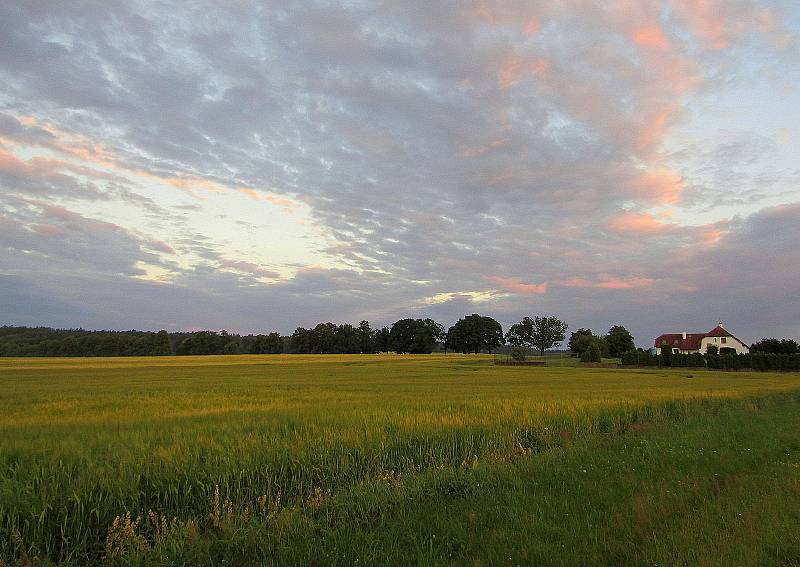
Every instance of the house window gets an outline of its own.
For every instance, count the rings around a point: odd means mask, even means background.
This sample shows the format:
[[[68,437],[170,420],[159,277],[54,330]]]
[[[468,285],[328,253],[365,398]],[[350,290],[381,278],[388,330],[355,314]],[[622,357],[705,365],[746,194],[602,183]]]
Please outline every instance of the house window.
[[[727,341],[726,342],[726,337],[722,337],[721,339],[721,343],[725,344]]]
[[[674,354],[678,354],[679,353],[679,349],[678,348],[674,348],[673,351]]]

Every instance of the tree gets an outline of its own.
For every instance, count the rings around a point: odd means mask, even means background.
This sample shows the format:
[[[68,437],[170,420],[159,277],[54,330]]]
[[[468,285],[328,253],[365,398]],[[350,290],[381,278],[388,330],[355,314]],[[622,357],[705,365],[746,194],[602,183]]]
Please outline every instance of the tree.
[[[402,319],[393,324],[389,333],[391,349],[398,353],[431,354],[437,342],[443,340],[445,335],[444,327],[430,319]]]
[[[337,327],[335,331],[335,347],[330,352],[352,354],[361,352],[360,335],[358,330],[349,324],[344,324]]]
[[[582,353],[581,358],[581,362],[594,363],[598,363],[602,361],[602,357],[600,349],[597,342],[592,342],[586,350]]]
[[[505,341],[514,347],[521,348],[533,348],[533,320],[526,316],[522,321],[511,326],[505,336]]]
[[[373,353],[376,351],[375,344],[375,332],[372,330],[368,321],[362,319],[357,330],[358,336],[359,348],[361,353]]]
[[[290,338],[291,349],[293,353],[306,354],[311,352],[311,344],[312,342],[311,331],[302,327],[298,327],[293,333]]]
[[[374,343],[374,347],[376,352],[389,352],[391,349],[391,344],[390,329],[387,327],[383,327],[375,332]]]
[[[719,354],[719,349],[717,345],[709,344],[706,349],[706,354],[711,355],[715,355]]]
[[[672,366],[672,347],[666,342],[662,342],[660,349],[660,365],[663,366],[668,367]]]
[[[542,356],[544,356],[545,351],[549,348],[557,346],[564,340],[568,325],[557,318],[553,316],[547,317],[536,316],[533,320],[532,344],[539,349]]]
[[[800,345],[795,341],[791,339],[785,339],[765,338],[751,346],[750,352],[754,353],[775,354],[793,354],[800,353]]]
[[[569,350],[576,354],[581,355],[588,350],[589,346],[599,338],[589,329],[581,328],[571,334],[568,343]]]
[[[168,332],[165,330],[160,330],[156,335],[154,342],[153,350],[152,354],[158,356],[173,354]]]
[[[565,335],[568,325],[557,318],[552,316],[536,316],[532,319],[528,316],[518,323],[511,326],[506,336],[506,341],[513,346],[518,347],[537,348],[543,357],[546,350],[560,344],[565,339]]]
[[[447,342],[452,349],[465,353],[472,352],[477,353],[483,350],[491,351],[504,342],[501,324],[491,317],[473,314],[460,319],[447,333]]]
[[[239,342],[235,340],[232,340],[225,344],[223,349],[223,353],[227,355],[233,355],[241,353],[241,346]]]
[[[608,347],[609,353],[611,357],[619,357],[626,352],[635,349],[634,339],[628,330],[623,325],[613,325],[610,329],[605,338]]]

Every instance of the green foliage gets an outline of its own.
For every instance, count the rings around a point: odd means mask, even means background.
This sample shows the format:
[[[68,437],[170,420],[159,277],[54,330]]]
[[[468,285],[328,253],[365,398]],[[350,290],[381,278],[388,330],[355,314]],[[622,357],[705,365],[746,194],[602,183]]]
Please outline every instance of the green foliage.
[[[224,345],[223,353],[227,355],[234,355],[241,354],[242,350],[241,345],[238,340],[233,340]]]
[[[581,362],[598,363],[602,361],[602,354],[599,347],[597,343],[593,341],[589,346],[587,350],[581,355]]]
[[[430,354],[438,343],[445,340],[445,331],[441,325],[430,319],[403,319],[396,322],[391,328],[389,335],[391,349],[397,353]]]
[[[543,357],[546,350],[558,346],[565,338],[565,334],[568,326],[556,317],[536,316],[532,319],[528,316],[518,323],[511,326],[506,335],[506,341],[513,346],[522,346],[538,349]]]
[[[624,326],[620,325],[613,325],[610,329],[605,338],[605,340],[608,346],[608,352],[611,357],[620,357],[624,353],[634,349],[635,347],[634,338]]]
[[[513,360],[521,362],[526,360],[527,356],[527,349],[524,347],[516,346],[511,349],[511,356]]]
[[[589,329],[581,328],[571,334],[568,343],[569,350],[576,354],[581,355],[586,351],[592,343],[599,338]]]
[[[660,355],[659,366],[663,366],[668,367],[672,366],[672,362],[673,354],[672,349],[673,347],[665,343],[661,345],[660,351]]]
[[[267,335],[260,335],[243,337],[242,341],[244,346],[244,350],[251,354],[279,354],[283,352],[284,344],[283,338],[278,333],[274,332]]]
[[[717,355],[719,354],[719,350],[718,346],[713,344],[708,344],[706,350],[706,354],[712,356]]]
[[[0,330],[0,356],[26,357],[31,356],[57,356],[62,357],[85,356],[159,356],[174,354],[170,334],[162,330],[157,333],[144,331],[88,331],[81,329],[54,329],[43,327],[32,328],[3,326]]]
[[[640,349],[622,354],[622,365],[648,366],[701,368],[724,370],[747,370],[781,372],[800,372],[800,354],[787,355],[755,353],[743,354],[717,354],[712,352],[705,355],[699,353],[685,354],[671,354],[664,356],[664,348],[661,356],[656,356]]]
[[[765,338],[749,347],[751,353],[771,354],[800,354],[800,346],[794,339],[785,339]]]
[[[368,321],[362,321],[357,328],[349,324],[336,325],[330,322],[318,324],[312,329],[298,327],[290,337],[291,352],[299,354],[355,354],[362,353],[367,354],[388,350],[388,330],[372,331]]]
[[[453,326],[449,330],[447,334],[447,342],[450,349],[466,354],[472,352],[476,354],[483,351],[491,351],[499,346],[504,342],[502,328],[499,322],[490,317],[473,314],[461,319]]]

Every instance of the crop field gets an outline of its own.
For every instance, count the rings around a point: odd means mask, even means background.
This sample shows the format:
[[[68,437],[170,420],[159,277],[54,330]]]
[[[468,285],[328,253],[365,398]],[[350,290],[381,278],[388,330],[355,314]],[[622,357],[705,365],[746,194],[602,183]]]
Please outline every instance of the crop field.
[[[488,356],[264,355],[252,356],[67,359],[0,359],[0,565],[68,564],[171,565],[782,565],[800,566],[800,374],[664,370],[615,370],[565,367],[495,367]]]

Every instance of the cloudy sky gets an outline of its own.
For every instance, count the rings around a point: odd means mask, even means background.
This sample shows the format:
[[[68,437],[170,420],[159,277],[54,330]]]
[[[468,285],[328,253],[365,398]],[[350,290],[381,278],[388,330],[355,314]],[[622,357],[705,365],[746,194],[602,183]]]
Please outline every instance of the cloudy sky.
[[[493,315],[505,325],[529,314],[557,314],[571,325],[603,331],[615,323],[624,323],[644,346],[663,331],[707,331],[720,319],[743,340],[800,335],[800,7],[795,0],[425,1],[420,0],[228,2],[61,2],[12,0],[0,3],[0,323],[95,328],[278,330],[285,333],[320,321],[389,323],[403,316],[431,316],[448,325],[469,312]]]

